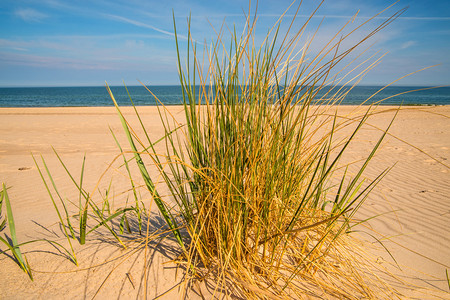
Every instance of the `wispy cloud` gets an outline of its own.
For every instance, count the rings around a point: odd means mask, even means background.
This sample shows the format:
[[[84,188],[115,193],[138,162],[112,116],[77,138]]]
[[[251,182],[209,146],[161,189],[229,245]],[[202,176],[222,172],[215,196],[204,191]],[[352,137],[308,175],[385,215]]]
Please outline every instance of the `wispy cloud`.
[[[156,31],[173,37],[174,35],[174,33],[156,27],[152,25],[137,21],[124,17],[116,15],[106,14],[104,14],[104,16],[113,20],[115,20],[134,25],[139,27],[151,29]]]
[[[0,49],[6,49],[18,51],[28,51],[28,48],[30,43],[28,42],[17,41],[5,39],[0,39]]]
[[[400,46],[401,49],[405,49],[413,46],[417,44],[417,42],[415,41],[408,41],[404,43]]]
[[[108,64],[104,64],[97,62],[71,58],[61,58],[46,56],[24,54],[2,53],[0,52],[1,57],[0,60],[0,65],[16,65],[35,67],[52,68],[85,70],[86,69],[99,70],[112,69]]]
[[[36,10],[31,8],[26,8],[24,9],[18,9],[15,11],[15,15],[23,20],[27,22],[40,22],[48,17],[49,16]]]
[[[374,19],[387,20],[392,16],[365,16],[343,15],[317,14],[311,17],[313,18],[340,19],[350,19],[354,17],[357,19],[368,19],[372,18]],[[405,16],[398,16],[397,19],[400,20],[425,21],[449,21],[450,17],[427,17]],[[237,17],[243,17],[243,14],[216,14],[206,16],[210,19],[214,18]],[[258,18],[279,18],[281,14],[266,14],[260,13],[262,14],[258,14]],[[312,15],[303,14],[299,14],[295,17],[300,18],[308,18]],[[284,17],[291,18],[296,15],[292,14],[285,14]],[[193,15],[193,17],[202,17],[204,16],[198,15]]]
[[[103,14],[103,16],[112,20],[114,20],[134,25],[143,28],[151,29],[155,31],[163,34],[166,36],[174,38],[175,36],[174,32],[167,31],[154,26],[146,23],[134,20],[124,17],[116,15],[108,14]],[[188,37],[184,35],[178,34],[177,33],[177,38],[180,40],[188,40]],[[203,43],[196,41],[197,43],[202,44],[204,44]]]
[[[173,53],[167,49],[161,49],[148,44],[146,39],[140,39],[148,35],[122,35],[104,36],[102,42],[95,36],[69,36],[47,37],[37,37],[32,40],[28,40],[0,39],[0,71],[3,65],[17,65],[44,68],[84,70],[112,70],[136,70],[147,69],[151,66],[165,66],[174,64]],[[150,52],[154,53],[154,56],[144,56]]]
[[[28,49],[22,48],[14,47],[11,49],[18,51],[28,51]]]

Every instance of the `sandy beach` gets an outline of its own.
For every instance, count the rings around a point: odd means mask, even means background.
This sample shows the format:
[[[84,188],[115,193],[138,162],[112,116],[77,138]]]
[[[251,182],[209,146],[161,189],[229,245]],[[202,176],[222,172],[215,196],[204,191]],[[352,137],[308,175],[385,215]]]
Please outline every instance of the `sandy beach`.
[[[393,167],[367,200],[356,217],[362,219],[380,215],[364,225],[363,230],[378,235],[394,257],[401,269],[391,268],[400,278],[418,286],[414,290],[404,289],[405,298],[429,299],[450,297],[445,269],[450,269],[450,125],[450,106],[402,107],[380,150],[367,169],[365,176],[372,180],[386,168]],[[127,200],[122,193],[129,183],[118,163],[119,150],[109,129],[115,133],[122,146],[127,143],[115,108],[0,108],[0,179],[9,187],[8,194],[12,205],[19,242],[45,238],[66,242],[58,225],[58,218],[33,160],[32,153],[42,168],[42,154],[63,198],[78,202],[78,193],[53,152],[53,146],[74,176],[79,177],[84,155],[86,159],[84,186],[88,190],[105,192],[111,182],[112,207],[118,207]],[[177,255],[170,247],[156,240],[145,250],[130,242],[128,250],[124,250],[107,235],[100,232],[90,237],[84,247],[74,243],[80,266],[76,267],[64,254],[47,243],[35,243],[22,246],[33,271],[34,281],[30,280],[7,253],[0,253],[0,299],[107,299],[156,298],[171,299],[179,297],[183,292],[182,273],[171,260]],[[380,135],[378,128],[386,128],[395,113],[395,108],[381,107],[378,114],[373,115],[357,137],[357,143],[353,143],[346,160],[361,160],[368,154]],[[163,135],[157,107],[138,107],[139,111],[149,133],[155,140]],[[171,105],[170,112],[182,123],[183,107]],[[394,262],[385,251],[377,254],[380,265]],[[132,108],[126,107],[123,112],[130,118],[132,125],[137,125]],[[345,114],[355,109],[352,105],[339,108],[339,114]],[[199,294],[190,291],[189,298],[202,298]],[[109,169],[97,187],[98,180],[110,165]],[[152,202],[144,200],[147,206]],[[371,240],[366,234],[364,239]]]

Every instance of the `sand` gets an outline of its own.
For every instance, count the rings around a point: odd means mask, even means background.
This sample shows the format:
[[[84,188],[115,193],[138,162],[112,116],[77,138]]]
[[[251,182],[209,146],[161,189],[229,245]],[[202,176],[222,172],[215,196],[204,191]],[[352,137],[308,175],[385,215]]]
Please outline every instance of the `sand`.
[[[392,268],[400,277],[421,287],[414,290],[405,289],[405,297],[432,298],[423,288],[441,291],[440,298],[450,297],[445,271],[450,268],[450,237],[448,233],[450,221],[450,106],[433,107],[405,107],[401,109],[381,149],[367,170],[366,176],[373,179],[385,169],[395,165],[367,200],[357,217],[361,219],[380,214],[378,218],[369,221],[363,230],[376,232],[386,237],[383,241],[403,271]],[[86,154],[85,189],[95,191],[98,179],[119,153],[109,128],[115,132],[122,145],[127,143],[114,108],[0,108],[0,180],[10,187],[8,193],[12,203],[19,243],[44,237],[67,244],[58,225],[58,218],[32,158],[33,153],[42,167],[40,155],[44,157],[63,197],[78,203],[78,193],[53,153],[52,147],[57,151],[75,177],[79,176],[84,155]],[[106,234],[89,235],[85,246],[74,243],[80,264],[77,268],[65,255],[45,242],[22,246],[33,270],[33,282],[6,253],[0,253],[0,299],[32,299],[140,298],[147,294],[149,300],[159,296],[170,300],[181,295],[183,289],[181,271],[170,260],[175,258],[174,247],[154,241],[147,250],[125,251]],[[374,127],[385,128],[394,114],[392,110],[372,117],[358,136],[358,143],[353,143],[346,160],[358,160],[367,155],[381,133]],[[98,187],[104,195],[112,177],[114,183],[110,191],[112,206],[117,207],[126,200],[121,193],[129,184],[116,160]],[[139,110],[152,137],[160,137],[163,133],[156,107],[140,107]],[[387,253],[379,252],[379,263],[388,265],[393,262]],[[176,118],[182,120],[182,108],[175,106],[169,108]],[[355,107],[341,107],[339,114],[345,114]],[[134,115],[130,107],[123,110],[128,117]],[[189,292],[189,298],[200,298],[195,292]],[[144,199],[146,206],[152,202]],[[133,243],[129,243],[129,249],[133,249]]]

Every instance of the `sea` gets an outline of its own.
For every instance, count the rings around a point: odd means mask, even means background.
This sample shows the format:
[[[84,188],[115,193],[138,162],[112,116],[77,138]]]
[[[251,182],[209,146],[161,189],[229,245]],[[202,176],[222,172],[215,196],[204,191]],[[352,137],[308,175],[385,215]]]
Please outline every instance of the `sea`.
[[[22,87],[0,88],[0,107],[67,107],[100,106],[113,106],[113,103],[105,87],[99,86],[97,87]],[[367,105],[382,100],[381,105],[450,105],[450,87],[437,87],[439,88],[389,86],[380,91],[381,86],[355,86],[340,103],[346,105],[358,105],[363,103]],[[182,90],[180,86],[150,86],[148,87],[164,105],[177,105],[182,104]],[[134,105],[139,106],[157,105],[155,97],[142,86],[129,86],[128,90]],[[119,105],[124,106],[128,106],[132,105],[125,86],[113,86],[111,89]],[[316,98],[322,97],[328,88],[325,88],[318,94]],[[379,91],[376,95],[366,102],[367,98]]]

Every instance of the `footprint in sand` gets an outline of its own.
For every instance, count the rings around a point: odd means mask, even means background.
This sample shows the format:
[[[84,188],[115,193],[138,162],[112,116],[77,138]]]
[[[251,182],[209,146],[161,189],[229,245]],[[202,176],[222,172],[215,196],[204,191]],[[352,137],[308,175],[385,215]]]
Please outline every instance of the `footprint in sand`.
[[[21,167],[17,169],[20,171],[29,170],[32,168],[30,167]]]

